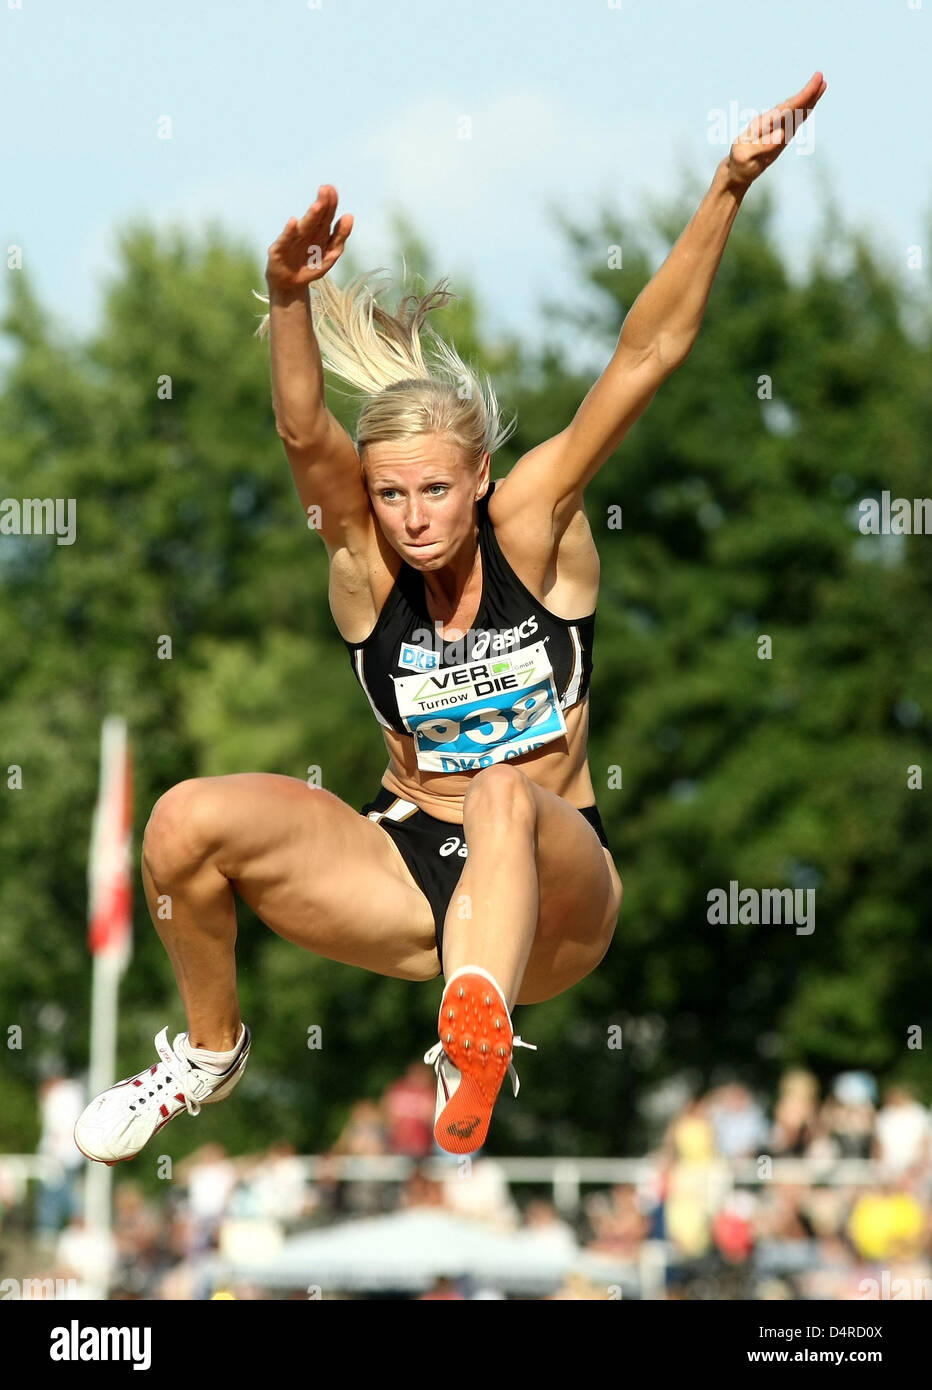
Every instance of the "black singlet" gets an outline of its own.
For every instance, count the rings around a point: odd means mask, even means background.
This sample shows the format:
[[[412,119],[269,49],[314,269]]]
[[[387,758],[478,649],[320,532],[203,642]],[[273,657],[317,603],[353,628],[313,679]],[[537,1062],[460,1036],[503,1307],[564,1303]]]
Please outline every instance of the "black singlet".
[[[551,614],[517,577],[500,549],[487,509],[492,488],[476,503],[483,581],[482,594],[474,625],[458,641],[446,641],[428,613],[423,575],[403,561],[394,585],[368,638],[356,644],[344,640],[354,672],[380,725],[414,738],[418,766],[427,771],[457,773],[512,759],[565,735],[564,711],[583,701],[589,689],[596,614],[569,620]]]

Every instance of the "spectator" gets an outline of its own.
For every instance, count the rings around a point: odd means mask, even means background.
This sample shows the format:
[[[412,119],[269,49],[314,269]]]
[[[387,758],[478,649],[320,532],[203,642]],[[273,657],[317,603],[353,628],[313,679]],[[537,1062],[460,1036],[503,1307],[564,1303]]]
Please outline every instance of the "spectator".
[[[371,1099],[363,1099],[353,1104],[347,1121],[332,1151],[333,1155],[344,1155],[364,1158],[384,1155],[386,1151],[386,1133],[380,1105]],[[339,1204],[341,1209],[352,1215],[370,1215],[385,1210],[391,1196],[384,1181],[360,1179],[345,1184],[346,1191],[340,1193]]]
[[[850,1208],[850,1202],[845,1189],[817,1184],[808,1188],[804,1195],[800,1210],[812,1235],[816,1238],[824,1238],[837,1237],[843,1230],[845,1218]]]
[[[171,1263],[171,1257],[161,1240],[163,1225],[155,1209],[146,1202],[141,1188],[135,1181],[125,1181],[116,1188],[113,1204],[113,1232],[116,1245],[117,1264],[115,1282],[118,1289],[128,1296],[146,1296],[159,1267]]]
[[[459,1162],[443,1183],[446,1207],[453,1213],[473,1218],[502,1229],[514,1229],[519,1225],[517,1208],[511,1198],[503,1170],[493,1159],[473,1156],[472,1161],[465,1164]]]
[[[700,1097],[689,1101],[671,1123],[664,1141],[664,1150],[671,1160],[667,1177],[664,1207],[664,1230],[680,1254],[688,1258],[700,1258],[709,1251],[711,1239],[711,1221],[723,1184],[728,1179],[716,1155],[714,1128],[706,1113],[705,1099]]]
[[[716,1153],[714,1129],[707,1116],[704,1097],[694,1097],[688,1101],[671,1121],[663,1142],[663,1149],[670,1158],[683,1162],[710,1162]]]
[[[231,1214],[240,1218],[278,1222],[285,1228],[295,1225],[305,1217],[313,1214],[318,1204],[317,1194],[306,1178],[303,1164],[292,1144],[282,1141],[273,1145],[267,1152],[256,1156],[242,1176],[234,1197]]]
[[[38,1151],[39,1155],[49,1160],[55,1170],[40,1182],[36,1212],[37,1235],[46,1242],[53,1241],[62,1226],[71,1221],[77,1212],[76,1189],[78,1175],[86,1160],[75,1145],[73,1134],[74,1125],[85,1106],[84,1090],[80,1083],[67,1077],[61,1064],[53,1063],[47,1068],[46,1078],[41,1084],[39,1094],[41,1129]]]
[[[379,1104],[371,1100],[363,1099],[353,1104],[347,1122],[331,1152],[336,1155],[348,1155],[363,1156],[380,1155],[386,1153],[386,1133]]]
[[[428,1207],[443,1208],[445,1204],[444,1184],[440,1181],[429,1177],[419,1165],[402,1187],[399,1204],[401,1208]]]
[[[916,1258],[920,1252],[927,1216],[915,1195],[905,1188],[889,1183],[881,1189],[863,1189],[855,1201],[848,1224],[848,1231],[859,1254],[867,1260],[880,1261]]]
[[[113,1203],[113,1228],[119,1254],[125,1258],[134,1258],[147,1248],[158,1233],[160,1222],[154,1210],[146,1202],[140,1185],[133,1181],[125,1181],[116,1188]]]
[[[907,1084],[888,1082],[878,1110],[876,1081],[864,1071],[837,1075],[821,1105],[817,1080],[810,1072],[794,1068],[780,1078],[770,1134],[759,1143],[775,1157],[803,1159],[769,1175],[749,1191],[733,1187],[727,1158],[753,1155],[760,1111],[748,1089],[733,1081],[687,1104],[669,1124],[662,1146],[639,1165],[637,1185],[625,1181],[583,1203],[592,1236],[586,1247],[638,1267],[629,1274],[635,1291],[643,1272],[649,1296],[664,1296],[662,1279],[650,1279],[644,1242],[657,1238],[671,1241],[674,1268],[668,1271],[665,1297],[856,1299],[880,1297],[928,1299],[932,1296],[932,1126],[925,1106]],[[77,1216],[60,1232],[56,1247],[29,1253],[31,1274],[77,1281],[77,1297],[95,1298],[110,1269],[112,1298],[205,1299],[215,1293],[199,1257],[224,1221],[293,1226],[312,1213],[317,1225],[363,1209],[367,1188],[382,1197],[368,1208],[432,1206],[514,1229],[512,1194],[498,1162],[477,1156],[424,1163],[424,1131],[430,1136],[433,1100],[430,1070],[415,1064],[388,1089],[381,1105],[365,1100],[353,1106],[334,1152],[365,1159],[393,1149],[421,1152],[388,1162],[399,1175],[413,1159],[414,1174],[402,1187],[394,1180],[349,1181],[338,1172],[343,1159],[321,1155],[313,1188],[305,1179],[303,1162],[287,1142],[234,1162],[219,1145],[209,1145],[176,1166],[181,1182],[160,1184],[151,1199],[120,1170],[114,1193],[113,1241],[105,1248]],[[521,1238],[568,1253],[577,1249],[574,1232],[548,1200],[529,1201],[521,1225]],[[70,1135],[70,1121],[61,1122],[68,1083],[57,1066],[42,1083],[42,1151],[54,1157],[56,1131]],[[26,1180],[0,1158],[0,1206],[9,1206],[9,1232],[29,1230]],[[448,1268],[426,1299],[502,1299],[503,1293]],[[856,1188],[833,1160],[871,1156],[879,1166],[880,1182],[869,1172]],[[562,1300],[607,1296],[576,1275],[551,1297]],[[230,1283],[229,1297],[265,1297],[259,1287]],[[412,1092],[421,1092],[420,1138],[415,1131]],[[44,1223],[52,1234],[60,1213]]]
[[[109,1232],[95,1232],[87,1228],[84,1217],[77,1215],[58,1237],[55,1254],[56,1272],[59,1277],[76,1279],[81,1287],[76,1296],[83,1299],[94,1298],[93,1289],[103,1287],[109,1282],[116,1261],[116,1242]]]
[[[621,1260],[636,1260],[642,1243],[649,1235],[650,1222],[643,1210],[635,1188],[629,1184],[618,1184],[607,1194],[603,1192],[594,1193],[585,1203],[585,1212],[594,1237],[586,1247],[591,1252],[615,1257]]]
[[[198,1248],[198,1234],[195,1222],[182,1190],[170,1198],[167,1224],[168,1228],[168,1244],[175,1258],[179,1260],[193,1253]]]
[[[596,1284],[584,1275],[572,1271],[565,1278],[562,1286],[552,1294],[546,1297],[544,1301],[603,1301],[609,1299],[610,1295],[607,1289]]]
[[[431,1153],[433,1146],[433,1128],[436,1100],[436,1079],[432,1068],[420,1062],[414,1062],[407,1069],[404,1075],[389,1086],[382,1101],[387,1129],[387,1147],[389,1152],[422,1159]]]
[[[164,1273],[160,1278],[156,1286],[155,1297],[161,1301],[177,1301],[190,1302],[195,1300],[198,1295],[196,1265],[190,1258],[185,1258]]]
[[[801,1271],[795,1276],[799,1297],[816,1300],[847,1300],[862,1296],[857,1291],[858,1281],[863,1277],[864,1267],[859,1262],[856,1255],[843,1237],[839,1235],[825,1235],[817,1240],[818,1262],[814,1268]]]
[[[452,1279],[446,1276],[439,1276],[431,1289],[418,1296],[417,1301],[465,1301],[465,1295],[461,1292]]]
[[[221,1144],[211,1143],[203,1146],[177,1165],[178,1176],[187,1187],[187,1200],[194,1227],[195,1251],[201,1251],[213,1247],[218,1226],[237,1183],[236,1168]]]
[[[887,1089],[883,1106],[877,1114],[875,1122],[875,1139],[873,1155],[884,1167],[891,1176],[899,1175],[915,1165],[924,1163],[930,1155],[930,1123],[926,1109],[918,1103],[909,1087],[895,1083]]]
[[[814,1234],[806,1208],[809,1190],[804,1183],[774,1182],[766,1184],[754,1219],[755,1238],[788,1242],[808,1240]]]
[[[560,1217],[553,1205],[547,1201],[538,1199],[530,1201],[525,1211],[523,1231],[543,1247],[569,1254],[575,1253],[578,1247],[575,1235],[570,1225]]]
[[[723,1157],[733,1159],[757,1156],[767,1139],[768,1127],[764,1113],[746,1086],[736,1081],[720,1087],[709,1096],[706,1110],[713,1126],[717,1151]]]
[[[774,1120],[769,1139],[770,1151],[776,1157],[803,1157],[816,1137],[819,1126],[819,1086],[817,1078],[811,1073],[802,1069],[792,1069],[780,1078],[778,1096],[774,1113]]]
[[[27,1191],[27,1180],[25,1175],[5,1166],[0,1161],[0,1232],[4,1231],[7,1213],[14,1213],[14,1218],[19,1215],[25,1202]]]
[[[840,1158],[868,1159],[871,1151],[875,1116],[876,1084],[868,1073],[851,1071],[838,1075],[833,1084],[832,1094],[822,1109],[828,1132],[835,1145]]]
[[[721,1255],[729,1264],[740,1265],[748,1260],[753,1250],[755,1241],[753,1223],[758,1203],[752,1193],[742,1189],[738,1189],[727,1195],[713,1218],[712,1235],[715,1245]]]

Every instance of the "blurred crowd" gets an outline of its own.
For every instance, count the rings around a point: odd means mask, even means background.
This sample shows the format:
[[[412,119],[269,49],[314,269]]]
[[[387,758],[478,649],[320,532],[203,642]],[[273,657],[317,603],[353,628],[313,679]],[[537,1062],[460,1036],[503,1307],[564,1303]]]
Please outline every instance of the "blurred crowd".
[[[272,1292],[244,1284],[220,1293],[203,1273],[209,1255],[234,1265],[275,1252],[290,1235],[420,1208],[443,1212],[528,1241],[541,1258],[562,1257],[568,1272],[549,1298],[811,1299],[932,1298],[932,1114],[908,1086],[891,1083],[880,1097],[874,1078],[863,1071],[839,1074],[823,1097],[817,1079],[804,1069],[787,1071],[769,1108],[737,1080],[684,1101],[668,1119],[657,1146],[641,1161],[638,1180],[595,1189],[583,1187],[575,1209],[558,1211],[547,1187],[510,1186],[501,1164],[483,1152],[467,1161],[442,1154],[432,1138],[436,1083],[432,1069],[416,1062],[378,1100],[358,1100],[330,1154],[318,1159],[313,1179],[291,1145],[280,1143],[253,1155],[231,1157],[220,1144],[209,1143],[175,1165],[162,1194],[151,1195],[129,1173],[115,1184],[113,1229],[107,1249],[98,1248],[81,1211],[82,1158],[74,1156],[71,1128],[84,1099],[80,1086],[64,1077],[51,1078],[43,1087],[40,1153],[63,1164],[59,1175],[30,1189],[0,1172],[0,1274],[10,1272],[9,1240],[19,1232],[49,1278],[72,1279],[79,1298],[94,1269],[109,1268],[111,1298],[309,1297],[307,1288]],[[337,1160],[394,1155],[415,1161],[397,1181],[344,1176]],[[449,1275],[415,1296],[424,1299],[506,1298],[507,1291]],[[595,1257],[626,1276],[616,1285],[573,1268],[579,1256]],[[850,1160],[871,1160],[870,1173],[851,1173]]]

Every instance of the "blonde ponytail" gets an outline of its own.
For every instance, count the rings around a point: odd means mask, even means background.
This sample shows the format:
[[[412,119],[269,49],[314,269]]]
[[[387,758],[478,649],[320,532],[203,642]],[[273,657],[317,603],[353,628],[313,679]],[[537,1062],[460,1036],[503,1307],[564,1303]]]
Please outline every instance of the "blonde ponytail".
[[[489,376],[484,373],[484,389],[476,373],[462,361],[455,348],[444,341],[426,321],[428,313],[454,299],[444,278],[424,297],[405,293],[393,315],[376,303],[387,287],[385,282],[373,290],[369,282],[391,273],[381,268],[356,276],[341,290],[326,275],[309,286],[312,321],[324,366],[367,398],[357,421],[356,443],[360,456],[366,445],[436,432],[449,434],[477,468],[484,452],[494,453],[512,433],[516,419],[505,426]],[[265,316],[254,334],[261,339],[267,335],[269,315]],[[425,356],[422,329],[429,340],[430,360]]]

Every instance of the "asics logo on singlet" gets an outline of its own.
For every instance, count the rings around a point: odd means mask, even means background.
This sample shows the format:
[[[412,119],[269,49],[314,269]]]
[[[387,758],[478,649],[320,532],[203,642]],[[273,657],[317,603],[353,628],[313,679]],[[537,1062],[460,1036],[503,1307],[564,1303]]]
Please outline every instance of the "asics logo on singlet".
[[[411,672],[437,669],[440,664],[454,665],[508,652],[538,632],[539,623],[533,614],[515,626],[503,629],[470,629],[462,638],[445,641],[440,633],[426,628],[417,629],[413,634],[414,642],[401,642],[395,666]]]
[[[468,855],[468,848],[465,842],[458,837],[452,836],[445,840],[439,847],[438,852],[441,856],[446,857],[454,853],[461,857],[466,858]]]
[[[480,633],[472,652],[473,658],[481,657],[487,653],[494,655],[508,649],[537,632],[538,626],[536,616],[531,615],[521,623],[511,628],[499,630],[487,630]]]

